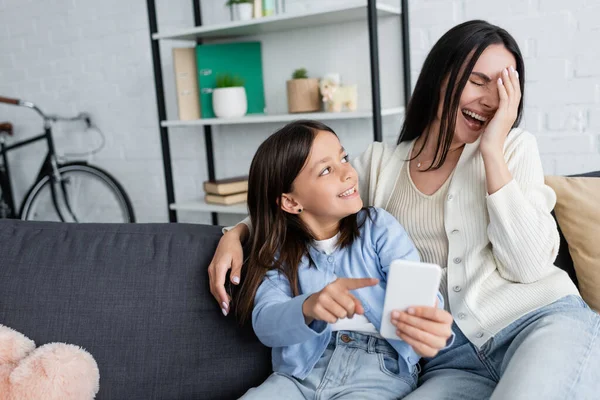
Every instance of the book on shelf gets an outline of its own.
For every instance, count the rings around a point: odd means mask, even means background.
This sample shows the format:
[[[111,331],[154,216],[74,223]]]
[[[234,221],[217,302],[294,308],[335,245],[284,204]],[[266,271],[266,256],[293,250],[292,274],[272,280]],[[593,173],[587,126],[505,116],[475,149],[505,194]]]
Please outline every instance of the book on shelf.
[[[227,205],[231,205],[245,202],[247,199],[247,192],[238,193],[227,195],[218,195],[206,193],[205,197],[206,203],[214,204]]]
[[[247,192],[248,188],[248,176],[238,176],[240,177],[235,177],[224,179],[209,181],[204,182],[204,189],[207,194],[224,195],[228,195],[235,194],[243,192]]]
[[[201,118],[201,111],[197,75],[196,56],[196,52],[195,48],[173,48],[173,62],[175,78],[175,82],[177,95],[178,115],[180,120],[196,120]]]

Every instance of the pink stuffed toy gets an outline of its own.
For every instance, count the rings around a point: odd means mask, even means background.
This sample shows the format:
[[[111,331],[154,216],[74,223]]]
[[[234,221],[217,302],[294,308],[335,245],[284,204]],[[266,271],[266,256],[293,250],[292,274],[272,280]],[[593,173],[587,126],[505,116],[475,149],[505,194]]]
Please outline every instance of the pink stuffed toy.
[[[0,324],[0,400],[83,400],[94,399],[99,389],[99,370],[93,357],[87,352],[76,346],[62,343],[52,343],[44,345],[36,349],[35,343],[20,333]]]

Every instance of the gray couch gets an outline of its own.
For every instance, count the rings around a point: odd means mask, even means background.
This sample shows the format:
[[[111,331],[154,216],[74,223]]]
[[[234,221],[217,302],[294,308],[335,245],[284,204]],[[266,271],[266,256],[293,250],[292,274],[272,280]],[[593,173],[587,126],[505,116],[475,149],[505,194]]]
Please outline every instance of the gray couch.
[[[250,387],[261,383],[270,374],[270,351],[258,342],[249,326],[240,329],[233,317],[225,318],[209,292],[207,268],[221,234],[219,227],[187,224],[71,224],[10,221],[0,221],[0,322],[21,332],[33,339],[38,345],[54,341],[77,344],[87,349],[99,364],[101,378],[98,399],[136,400],[165,399],[235,399]],[[563,242],[557,263],[575,277],[567,246]]]
[[[186,224],[73,224],[25,222],[0,220],[0,322],[27,335],[39,345],[53,341],[77,344],[85,348],[95,357],[100,369],[100,391],[96,399],[134,400],[169,399],[235,399],[250,387],[261,383],[270,374],[270,351],[259,343],[248,326],[241,330],[233,317],[225,318],[209,292],[207,268],[221,234],[218,227]]]

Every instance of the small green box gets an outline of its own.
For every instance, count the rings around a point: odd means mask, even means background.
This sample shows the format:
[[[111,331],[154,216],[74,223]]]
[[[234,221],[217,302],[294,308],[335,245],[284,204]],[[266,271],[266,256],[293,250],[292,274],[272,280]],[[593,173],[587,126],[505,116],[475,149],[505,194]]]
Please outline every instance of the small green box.
[[[262,62],[261,42],[236,42],[234,43],[204,44],[196,46],[199,92],[202,118],[215,118],[212,105],[212,92],[202,89],[214,89],[216,85],[216,79],[217,75],[226,73],[243,78],[248,101],[248,109],[247,114],[265,114],[265,103]]]

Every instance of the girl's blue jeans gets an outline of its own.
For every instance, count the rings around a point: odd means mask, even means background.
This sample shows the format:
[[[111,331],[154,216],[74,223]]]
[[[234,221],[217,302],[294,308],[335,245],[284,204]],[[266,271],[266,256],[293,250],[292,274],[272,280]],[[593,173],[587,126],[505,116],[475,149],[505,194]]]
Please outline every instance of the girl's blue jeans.
[[[398,367],[398,354],[385,339],[352,331],[339,331],[333,333],[327,349],[309,375],[303,381],[280,373],[273,373],[261,386],[249,390],[241,399],[248,400],[284,399],[288,400],[303,399],[349,399],[372,400],[397,399],[403,397],[416,387],[418,371],[416,367],[411,375],[401,374]]]

